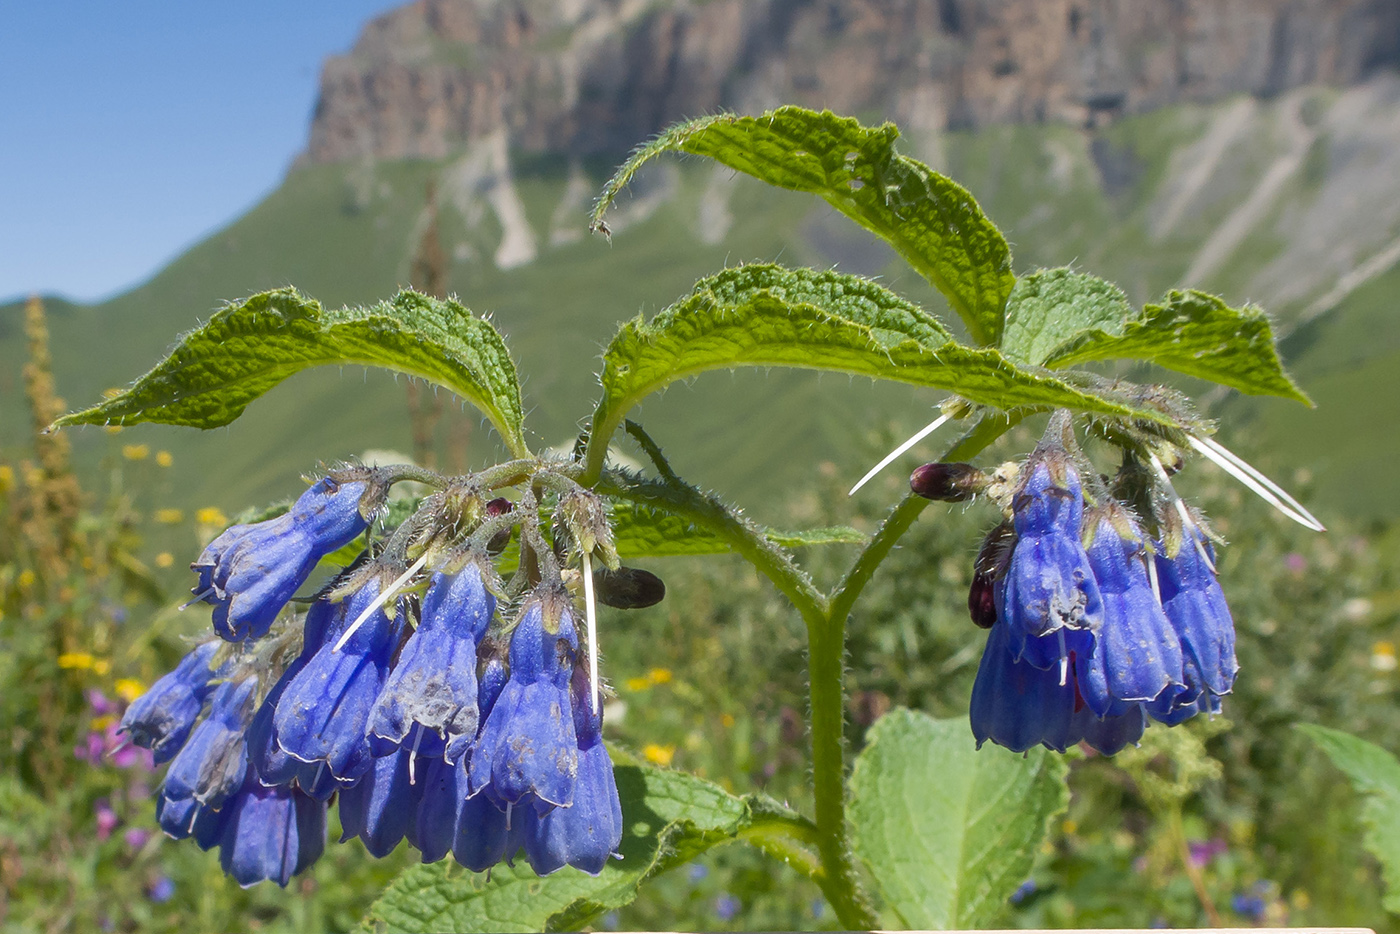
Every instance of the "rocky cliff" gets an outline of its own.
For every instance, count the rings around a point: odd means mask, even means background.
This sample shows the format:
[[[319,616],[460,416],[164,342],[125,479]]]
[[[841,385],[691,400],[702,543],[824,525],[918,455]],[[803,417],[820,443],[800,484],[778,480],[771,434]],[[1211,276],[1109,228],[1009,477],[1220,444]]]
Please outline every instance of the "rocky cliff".
[[[1244,91],[1266,97],[1305,83],[1350,84],[1379,68],[1400,65],[1400,3],[1391,0],[710,0],[419,0],[370,22],[351,54],[327,62],[305,160],[441,158],[461,145],[504,131],[511,147],[527,151],[617,154],[674,120],[726,108],[753,113],[785,101],[892,120],[911,132],[1026,121],[1088,122],[1183,101],[1205,101]]]

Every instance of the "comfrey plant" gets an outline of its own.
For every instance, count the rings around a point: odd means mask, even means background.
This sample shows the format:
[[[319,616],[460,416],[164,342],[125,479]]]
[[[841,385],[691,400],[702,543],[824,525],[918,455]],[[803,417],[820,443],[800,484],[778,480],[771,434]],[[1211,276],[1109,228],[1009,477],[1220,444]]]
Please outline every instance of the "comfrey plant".
[[[881,916],[918,927],[987,926],[1022,882],[1051,817],[1066,805],[1065,767],[1053,753],[1081,743],[1108,755],[1155,730],[1219,709],[1237,674],[1232,622],[1215,569],[1217,535],[1175,491],[1171,477],[1199,456],[1215,462],[1297,521],[1321,528],[1303,507],[1213,439],[1215,426],[1172,389],[1132,383],[1084,364],[1142,360],[1237,390],[1307,401],[1281,368],[1266,317],[1196,291],[1175,292],[1138,310],[1110,283],[1067,268],[1013,274],[1008,243],[962,187],[894,149],[897,130],[789,106],[759,117],[716,116],[674,127],[635,153],[602,192],[593,228],[640,165],[669,150],[700,155],[779,187],[813,193],[885,241],[945,295],[967,334],[960,340],[938,318],[874,282],[846,274],[755,264],[722,270],[652,319],[625,323],[604,353],[599,399],[570,457],[535,454],[525,442],[521,389],[506,345],[491,324],[458,304],[407,291],[375,306],[329,310],[287,288],[227,306],[124,393],[57,423],[223,425],[287,375],[312,365],[355,363],[388,367],[445,388],[477,407],[496,429],[506,455],[499,464],[459,477],[407,466],[332,468],[280,514],[224,530],[193,563],[195,601],[212,605],[213,634],[127,711],[125,734],[169,766],[156,806],[165,831],[213,849],[238,882],[287,881],[321,855],[332,801],[344,832],[381,856],[405,840],[423,855],[375,904],[369,920],[395,929],[579,927],[631,900],[642,883],[714,846],[742,840],[809,875],[847,928],[879,927]],[[737,797],[693,775],[644,765],[605,741],[597,604],[627,609],[662,599],[661,579],[621,564],[640,557],[736,553],[769,579],[805,623],[809,642],[810,816],[760,795]],[[789,366],[862,375],[943,393],[938,418],[869,473],[867,478],[944,424],[963,426],[941,460],[915,470],[911,489],[870,537],[850,528],[778,533],[680,479],[646,430],[626,417],[639,401],[677,380],[736,366]],[[844,743],[844,631],[865,585],[931,500],[975,500],[1002,512],[975,558],[968,613],[988,634],[967,721],[939,721],[902,709],[881,718],[849,770]],[[1048,416],[1044,440],[1026,456],[984,471],[969,462],[1020,422]],[[850,569],[822,588],[798,563],[795,547],[854,546]],[[621,427],[652,464],[644,473],[615,467],[607,453]],[[424,484],[430,492],[406,510],[387,494],[401,480]],[[447,872],[448,856],[486,879]]]

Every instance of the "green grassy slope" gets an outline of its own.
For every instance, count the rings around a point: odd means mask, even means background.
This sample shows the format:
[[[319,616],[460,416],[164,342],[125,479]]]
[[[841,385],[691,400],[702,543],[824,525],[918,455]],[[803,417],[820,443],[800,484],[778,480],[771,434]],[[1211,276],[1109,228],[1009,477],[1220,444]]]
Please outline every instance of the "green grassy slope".
[[[172,340],[231,298],[290,283],[328,304],[371,302],[407,282],[429,179],[443,180],[442,234],[452,264],[449,288],[474,310],[490,314],[508,337],[522,367],[533,438],[545,446],[565,443],[590,411],[597,354],[621,319],[656,311],[685,292],[695,279],[727,263],[769,259],[883,274],[886,284],[940,311],[944,304],[924,283],[821,202],[740,179],[724,184],[707,164],[679,161],[660,168],[624,206],[613,243],[587,236],[551,245],[550,232],[562,214],[581,232],[587,199],[562,209],[569,169],[560,159],[518,160],[514,188],[540,249],[534,263],[503,271],[490,262],[503,228],[480,190],[450,183],[463,161],[303,167],[250,213],[192,249],[142,287],[94,308],[49,303],[60,392],[76,406],[152,365]],[[1138,302],[1181,282],[1212,235],[1240,210],[1267,169],[1297,145],[1290,100],[1242,109],[1241,102],[1175,108],[1118,123],[1095,134],[1061,126],[1010,126],[911,143],[911,148],[968,186],[1012,240],[1018,270],[1068,262],[1119,281]],[[923,423],[935,396],[810,373],[708,375],[647,402],[640,415],[686,474],[767,511],[825,459],[856,476],[877,436]],[[1365,513],[1400,514],[1395,482],[1381,467],[1400,447],[1385,433],[1356,431],[1395,397],[1400,335],[1384,297],[1400,278],[1394,271],[1356,291],[1289,342],[1296,371],[1324,409],[1316,414],[1283,402],[1230,402],[1224,438],[1268,463],[1313,470],[1318,498],[1332,506]],[[173,451],[177,464],[169,494],[174,503],[232,508],[295,491],[297,474],[315,463],[378,448],[410,448],[403,390],[388,377],[355,369],[306,372],[258,402],[233,427],[204,433],[142,425],[118,437]],[[1331,141],[1318,135],[1323,152],[1293,173],[1253,220],[1249,236],[1227,248],[1197,284],[1237,301],[1259,297],[1261,277],[1290,247],[1289,218],[1314,203]],[[20,439],[18,307],[0,308],[0,445]],[[734,221],[717,243],[701,237],[702,200],[725,196]],[[471,459],[478,462],[494,453],[487,432],[469,412],[443,437],[471,429]],[[1301,297],[1271,309],[1286,319],[1330,283],[1316,274],[1293,290]],[[1235,132],[1191,189],[1191,167],[1222,127]],[[89,461],[116,442],[98,430],[74,431],[75,446]],[[1303,109],[1324,121],[1336,92],[1310,92]],[[590,165],[589,186],[596,192],[608,166]]]

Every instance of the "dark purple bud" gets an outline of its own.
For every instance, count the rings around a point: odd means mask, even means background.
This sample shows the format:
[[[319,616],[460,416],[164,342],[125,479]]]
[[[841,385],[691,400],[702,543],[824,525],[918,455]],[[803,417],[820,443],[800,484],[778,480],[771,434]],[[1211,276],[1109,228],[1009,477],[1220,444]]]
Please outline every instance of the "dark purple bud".
[[[604,568],[597,570],[593,573],[596,594],[598,601],[608,606],[621,609],[633,609],[649,607],[661,602],[665,595],[665,584],[657,575],[645,570],[620,566],[616,571]]]
[[[512,512],[514,504],[508,499],[504,497],[499,497],[486,502],[485,510],[488,517],[494,518]],[[487,545],[488,554],[496,555],[503,551],[509,542],[511,535],[511,530],[507,528],[496,533]]]
[[[988,629],[996,622],[997,612],[995,597],[996,582],[1003,576],[1015,542],[1014,528],[1010,522],[1002,522],[988,533],[982,544],[974,563],[974,574],[968,598],[969,613],[973,622],[981,628]]]
[[[910,487],[914,493],[932,500],[956,502],[969,500],[987,487],[988,479],[984,473],[971,465],[963,463],[935,463],[926,464],[916,469],[910,477]]]
[[[968,599],[968,606],[971,619],[979,628],[990,629],[996,622],[996,611],[994,593],[995,583],[988,575],[976,574],[973,578]]]

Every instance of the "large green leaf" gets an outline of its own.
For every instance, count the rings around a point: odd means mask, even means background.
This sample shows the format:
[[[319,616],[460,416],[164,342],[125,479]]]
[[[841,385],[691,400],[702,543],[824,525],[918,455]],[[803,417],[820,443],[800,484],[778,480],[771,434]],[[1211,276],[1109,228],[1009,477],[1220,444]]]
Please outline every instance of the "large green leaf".
[[[1348,776],[1357,790],[1366,796],[1361,815],[1366,828],[1365,845],[1380,863],[1386,887],[1384,906],[1388,911],[1400,913],[1400,760],[1381,747],[1345,732],[1310,724],[1301,724],[1297,727],[1324,751],[1336,767]]]
[[[362,364],[400,371],[444,387],[476,405],[489,418],[513,453],[526,453],[522,430],[523,409],[516,369],[503,340],[491,324],[457,303],[406,291],[373,306],[327,310],[292,288],[260,293],[219,311],[203,326],[187,334],[164,360],[122,393],[96,406],[61,417],[55,425],[162,423],[203,428],[221,427],[237,419],[251,402],[303,368],[330,364]]]
[[[498,866],[489,874],[473,874],[448,861],[409,869],[396,879],[372,907],[364,923],[368,929],[399,932],[577,930],[602,913],[631,902],[644,880],[694,858],[698,854],[742,835],[760,837],[769,830],[804,829],[804,821],[765,798],[732,796],[717,786],[686,773],[633,764],[618,765],[615,772],[625,823],[620,860],[612,860],[596,878],[569,867],[541,879],[521,859],[514,867]]]
[[[1007,302],[1005,329],[1000,349],[1009,358],[1023,364],[1040,365],[1059,347],[1082,332],[1094,330],[1113,335],[1121,334],[1126,321],[1133,311],[1122,291],[1116,286],[1099,278],[1063,268],[1041,270],[1018,279]]]
[[[902,299],[872,282],[847,275],[756,264],[737,267],[699,281],[692,293],[646,322],[639,317],[622,327],[605,354],[601,379],[603,394],[593,417],[588,460],[600,467],[605,446],[627,412],[644,397],[672,383],[709,370],[742,366],[786,366],[839,371],[951,391],[977,403],[1007,409],[1017,406],[1064,407],[1095,414],[1142,418],[1171,425],[1163,413],[1077,389],[1047,373],[1018,368],[995,349],[972,348],[950,340],[938,344],[944,333],[934,322]]]
[[[615,500],[611,515],[616,551],[625,558],[713,554],[729,553],[732,549],[727,541],[714,532],[685,517],[651,506],[624,500]],[[786,547],[797,547],[836,544],[862,544],[868,536],[851,527],[831,527],[797,531],[763,530],[768,539]]]
[[[678,151],[702,155],[776,186],[819,195],[843,213],[882,238],[944,294],[965,323],[975,342],[997,346],[1001,335],[1003,308],[1014,281],[1007,241],[967,190],[916,160],[895,153],[894,144],[900,132],[892,123],[869,129],[853,119],[787,105],[758,117],[714,116],[675,125],[636,152],[606,186],[594,210],[594,227],[606,230],[603,218],[610,204],[643,163],[666,151]]]
[[[1042,362],[1047,367],[1061,368],[1093,360],[1121,358],[1146,360],[1166,368],[1228,386],[1249,394],[1275,395],[1311,404],[1307,397],[1286,374],[1277,354],[1268,317],[1256,307],[1230,308],[1221,298],[1193,290],[1169,292],[1160,304],[1148,304],[1138,317],[1124,321],[1117,327],[1092,326],[1050,351]]]
[[[1027,877],[1035,853],[1045,837],[1050,819],[1067,807],[1066,767],[1060,758],[1037,747],[1023,757],[995,746],[976,750],[969,723],[963,718],[937,720],[910,710],[896,709],[879,720],[870,732],[868,746],[857,759],[851,779],[851,814],[856,852],[867,865],[886,902],[909,928],[960,929],[986,926],[1005,908],[1006,900]]]

